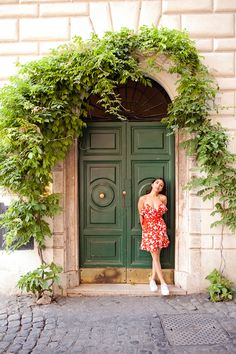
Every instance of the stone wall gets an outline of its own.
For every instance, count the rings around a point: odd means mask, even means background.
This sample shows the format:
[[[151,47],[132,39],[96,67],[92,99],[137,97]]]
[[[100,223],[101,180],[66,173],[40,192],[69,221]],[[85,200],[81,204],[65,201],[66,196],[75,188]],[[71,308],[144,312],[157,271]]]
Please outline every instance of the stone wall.
[[[212,115],[212,121],[220,121],[222,125],[228,129],[231,137],[230,149],[236,153],[236,128],[235,105],[236,76],[235,69],[236,29],[235,13],[236,9],[236,0],[183,0],[103,1],[35,0],[0,0],[0,85],[4,84],[10,75],[17,73],[15,63],[22,63],[39,58],[48,53],[50,49],[70,40],[77,34],[86,40],[93,31],[101,37],[106,30],[116,31],[125,26],[135,30],[145,24],[182,30],[186,29],[195,41],[198,49],[218,82],[220,90],[217,100],[222,106],[218,116]],[[236,273],[231,271],[236,268],[235,256],[236,246],[236,237],[226,230],[221,242],[221,228],[210,229],[210,225],[213,220],[210,216],[213,201],[204,203],[194,192],[188,193],[181,188],[185,182],[183,174],[190,178],[192,173],[190,169],[194,165],[194,161],[185,158],[180,150],[177,155],[176,198],[177,221],[176,240],[176,265],[175,282],[190,292],[203,290],[207,284],[204,278],[210,270],[220,265],[220,247],[222,242],[224,250],[223,254],[226,261],[225,274],[236,282]],[[73,286],[78,284],[77,206],[75,201],[71,204],[73,198],[77,199],[76,149],[72,148],[67,160],[55,168],[54,190],[63,193],[62,203],[67,211],[53,221],[54,239],[48,242],[47,258],[63,265],[65,270],[64,287]],[[15,280],[22,270],[17,264],[25,262],[24,269],[33,267],[35,262],[30,258],[26,261],[24,255],[17,252],[11,256],[11,273],[16,275],[8,283],[9,288],[14,288]],[[0,276],[6,269],[6,256],[3,251],[0,258]],[[74,166],[72,177],[66,172]],[[162,81],[165,88],[165,76],[160,80],[157,74],[156,79]],[[73,178],[72,189],[67,186]],[[166,91],[173,97],[174,89],[170,92]],[[172,77],[173,88],[175,83]]]

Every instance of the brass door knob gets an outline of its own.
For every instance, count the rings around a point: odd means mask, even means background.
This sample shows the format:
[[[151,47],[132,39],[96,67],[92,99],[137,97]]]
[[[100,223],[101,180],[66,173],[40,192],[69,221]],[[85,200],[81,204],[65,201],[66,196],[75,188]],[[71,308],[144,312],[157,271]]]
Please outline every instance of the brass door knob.
[[[104,193],[100,193],[99,195],[100,199],[104,199],[105,195]]]
[[[126,196],[127,192],[124,190],[123,192],[122,190],[122,195],[125,196]]]

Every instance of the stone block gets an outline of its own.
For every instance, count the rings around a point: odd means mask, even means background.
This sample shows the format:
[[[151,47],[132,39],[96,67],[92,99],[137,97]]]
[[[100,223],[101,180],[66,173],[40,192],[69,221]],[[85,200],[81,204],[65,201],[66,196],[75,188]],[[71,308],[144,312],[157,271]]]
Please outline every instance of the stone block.
[[[219,106],[219,114],[224,115],[231,115],[231,116],[235,114],[235,92],[231,91],[227,92],[220,92],[217,94],[216,101]]]
[[[201,52],[208,52],[213,50],[213,40],[211,39],[194,39],[194,41],[196,45],[196,49]]]
[[[201,250],[199,249],[193,249],[189,250],[189,272],[190,274],[197,273],[201,271]]]
[[[18,58],[14,56],[8,57],[9,56],[3,57],[4,56],[0,57],[0,79],[6,79],[13,75],[14,75],[17,73],[17,69],[16,64],[18,62]]]
[[[199,209],[201,208],[202,198],[195,195],[191,195],[189,198],[189,208],[192,209]]]
[[[234,25],[234,14],[195,14],[191,15],[182,15],[182,30],[186,29],[189,32],[191,36],[203,38],[210,37],[224,37],[229,36],[233,37],[235,32]]]
[[[51,50],[56,48],[61,45],[66,43],[66,41],[59,41],[55,42],[40,42],[39,45],[39,52],[42,56],[43,55],[50,53]]]
[[[189,241],[189,233],[181,233],[177,239],[176,240],[176,249],[180,250],[181,251],[176,254],[175,265],[176,263],[176,270],[181,271],[186,271],[188,267],[188,259]]]
[[[55,2],[59,3],[63,2],[62,3],[74,1],[74,2],[77,1],[82,1],[80,0],[33,0],[34,1],[42,3],[55,3]],[[20,0],[20,2],[28,2],[33,1],[31,0]]]
[[[189,205],[190,209],[201,209],[212,210],[214,205],[212,204],[214,203],[213,200],[209,200],[203,201],[203,199],[199,196],[194,195],[190,195],[189,200]]]
[[[236,78],[217,78],[217,80],[220,90],[236,90]]]
[[[50,4],[40,4],[40,16],[49,16],[53,17],[60,16],[66,17],[64,16],[88,15],[88,4],[86,3],[81,3],[63,2],[65,3],[60,3],[52,5]]]
[[[32,61],[38,60],[43,56],[37,55],[30,55],[26,56],[24,55],[23,57],[23,55],[19,57],[19,63],[24,64],[25,64]]]
[[[91,33],[95,32],[94,31],[90,18],[87,16],[80,16],[82,17],[75,18],[71,18],[71,31],[70,38],[72,38],[75,36],[79,36],[83,38],[83,39],[87,39],[91,37]]]
[[[202,286],[202,281],[200,269],[199,270],[199,271],[194,273],[188,274],[187,273],[186,279],[187,283],[186,286],[187,294],[193,294],[197,293],[202,292],[205,290]]]
[[[0,4],[13,4],[14,3],[15,4],[19,2],[19,0],[0,0]]]
[[[69,40],[69,20],[66,18],[38,18],[36,19],[20,19],[20,40],[26,41],[39,40]]]
[[[38,44],[34,42],[18,42],[14,43],[1,43],[0,48],[0,55],[15,55],[20,54],[18,55],[25,54],[37,54],[38,52]]]
[[[214,3],[214,11],[229,11],[231,12],[236,11],[236,0],[215,0]]]
[[[56,233],[63,233],[64,231],[64,215],[62,211],[60,214],[54,217],[53,222],[53,232]]]
[[[64,265],[64,249],[62,248],[54,248],[53,253],[53,259],[54,263],[63,267]]]
[[[190,210],[189,213],[189,231],[191,234],[212,235],[216,235],[220,233],[221,231],[221,227],[220,225],[216,227],[211,227],[211,224],[216,221],[219,220],[219,216],[211,216],[211,210],[205,210],[201,209],[203,210]],[[225,232],[230,233],[226,228]]]
[[[218,249],[215,249],[211,250],[202,250],[201,253],[201,268],[202,278],[204,279],[209,273],[213,271],[214,268],[219,269],[220,267],[221,259],[220,250]],[[235,250],[223,250],[223,255],[226,261],[224,271],[224,275],[229,279],[235,283],[236,281],[236,272],[235,272],[231,270],[236,269],[236,265]],[[207,281],[206,284],[209,285],[209,281]]]
[[[105,31],[109,31],[112,30],[111,16],[108,2],[91,2],[89,6],[90,10],[90,18],[92,22],[95,33],[100,37],[102,37]]]
[[[64,169],[64,161],[60,161],[53,167],[53,171],[60,171]]]
[[[38,10],[37,5],[31,4],[27,5],[22,5],[16,4],[18,5],[1,5],[0,8],[0,18],[8,17],[9,18],[16,17],[20,17],[20,18],[24,17],[28,17],[37,16],[38,12]]]
[[[211,235],[201,235],[201,247],[199,248],[204,249],[212,249],[213,247],[213,236]]]
[[[49,217],[44,217],[45,222],[47,222],[50,229],[51,233],[53,232],[53,218]]]
[[[199,210],[193,210],[189,211],[189,232],[192,233],[197,234],[201,234],[201,211]]]
[[[218,115],[218,116],[211,117],[212,122],[215,123],[220,123],[222,126],[223,127],[229,130],[236,130],[236,117],[234,116],[222,116]]]
[[[46,248],[53,248],[53,237],[47,237],[46,242],[45,241]]]
[[[234,283],[234,287],[236,287],[236,272],[233,270],[236,269],[236,264],[235,249],[227,249],[223,251],[223,254],[226,261],[225,266],[224,272],[224,276]],[[218,254],[218,258],[220,258],[219,250],[216,250]],[[236,235],[232,236],[235,237],[235,236]]]
[[[138,25],[138,20],[140,8],[139,2],[133,1],[119,1],[115,2],[110,2],[111,15],[113,27],[114,32],[115,31],[119,31],[122,27],[126,27],[133,30],[136,30]]]
[[[56,233],[58,234],[54,234],[53,237],[53,244],[55,248],[63,248],[65,246],[64,243],[64,235],[61,233]]]
[[[206,210],[202,210],[200,211],[201,215],[201,233],[204,234],[213,234],[211,235],[217,234],[220,232],[221,228],[220,226],[214,227],[212,229],[211,224],[214,222],[218,220],[219,220],[219,218],[218,216],[214,216],[214,217],[210,215],[211,213],[211,211]]]
[[[201,235],[191,235],[189,238],[189,248],[192,249],[200,249],[201,247]]]
[[[229,51],[236,50],[236,38],[223,38],[221,39],[214,39],[214,50],[217,51]]]
[[[199,1],[191,0],[186,1],[176,0],[164,0],[163,3],[163,13],[183,13],[190,12],[194,13],[199,12],[207,12],[212,11],[212,1],[210,0],[197,0]]]
[[[200,209],[201,207],[202,198],[195,195],[191,195],[189,198],[189,208],[192,209]]]
[[[236,152],[236,131],[228,131],[229,138],[228,149],[230,152],[235,154]]]
[[[140,14],[139,23],[139,27],[146,25],[150,26],[152,25],[156,26],[158,24],[161,14],[161,1],[154,1],[150,0],[152,1],[142,1]]]
[[[210,71],[215,76],[233,76],[235,72],[235,61],[234,54],[233,52],[231,53],[205,53],[204,56],[203,62],[207,65]]]
[[[171,29],[175,29],[180,30],[181,28],[181,19],[180,15],[163,15],[161,18],[160,22],[158,26],[159,28],[164,27]]]
[[[64,193],[64,176],[63,171],[54,171],[53,174],[53,193]]]
[[[54,250],[51,246],[50,249],[48,246],[43,252],[43,256],[46,263],[52,263],[50,262],[54,261],[53,254],[54,256]]]
[[[68,272],[67,271],[67,276],[68,288],[72,288],[79,285],[79,272],[75,270],[74,271]]]
[[[214,268],[219,269],[220,265],[220,255],[219,250],[211,249],[213,250],[206,249],[201,251],[201,271],[203,275],[203,278],[205,278]],[[209,286],[209,281],[208,284]]]
[[[222,244],[224,249],[231,249],[235,251],[236,247],[236,236],[235,234],[227,235],[224,234],[222,240]],[[221,248],[221,235],[215,235],[214,238],[214,248],[217,249]]]
[[[10,20],[2,20],[1,18],[0,23],[0,41],[4,42],[5,41],[15,41],[18,39],[17,28],[17,20],[14,19]]]
[[[179,271],[175,270],[174,277],[175,275],[174,282],[175,286],[179,287],[185,290],[187,289],[187,276],[188,276],[187,272],[183,271]]]

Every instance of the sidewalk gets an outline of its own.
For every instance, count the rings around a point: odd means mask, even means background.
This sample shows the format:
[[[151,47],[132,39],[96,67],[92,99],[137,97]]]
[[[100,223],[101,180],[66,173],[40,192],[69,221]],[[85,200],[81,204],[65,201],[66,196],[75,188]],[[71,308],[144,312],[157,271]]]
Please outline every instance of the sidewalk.
[[[211,303],[206,294],[195,295],[173,296],[164,297],[158,296],[104,296],[60,298],[50,305],[36,306],[30,296],[24,296],[18,297],[14,296],[7,298],[0,295],[0,353],[39,354],[58,354],[62,353],[71,354],[111,354],[115,353],[130,354],[192,354],[211,353],[215,354],[236,353],[236,300],[224,303]]]

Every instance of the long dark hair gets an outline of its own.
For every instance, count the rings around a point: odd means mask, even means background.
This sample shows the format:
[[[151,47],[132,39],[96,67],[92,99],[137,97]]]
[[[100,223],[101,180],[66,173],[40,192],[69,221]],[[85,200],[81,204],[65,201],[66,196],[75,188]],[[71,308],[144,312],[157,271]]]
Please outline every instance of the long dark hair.
[[[152,185],[156,180],[160,180],[163,181],[164,185],[162,190],[161,193],[161,194],[166,195],[166,184],[165,180],[161,177],[158,177],[154,179],[150,182],[150,186],[146,193],[147,194],[149,194],[150,193],[152,189]]]

